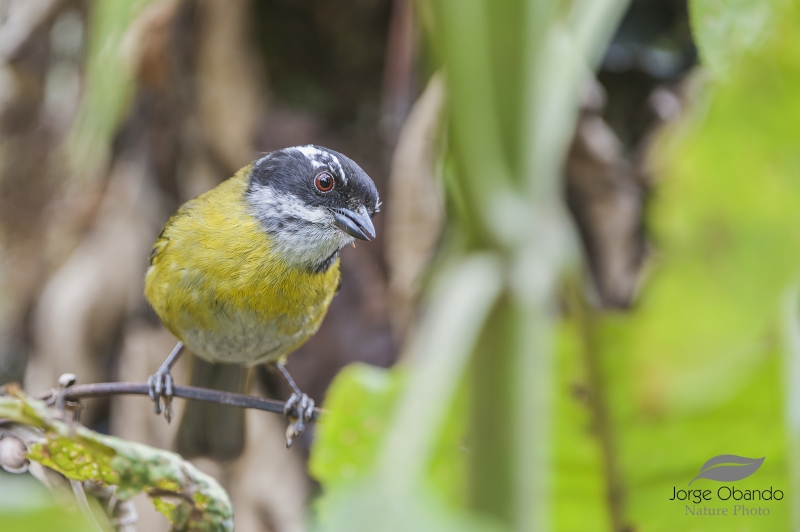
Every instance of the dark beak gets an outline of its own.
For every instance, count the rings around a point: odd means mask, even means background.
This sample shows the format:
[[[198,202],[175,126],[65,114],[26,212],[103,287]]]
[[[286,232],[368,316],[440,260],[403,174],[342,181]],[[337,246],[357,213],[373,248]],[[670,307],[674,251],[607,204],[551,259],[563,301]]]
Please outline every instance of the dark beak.
[[[375,237],[375,230],[370,218],[369,214],[364,206],[360,206],[357,212],[347,209],[338,209],[333,211],[335,219],[335,225],[348,234],[356,238],[364,240],[369,240]]]

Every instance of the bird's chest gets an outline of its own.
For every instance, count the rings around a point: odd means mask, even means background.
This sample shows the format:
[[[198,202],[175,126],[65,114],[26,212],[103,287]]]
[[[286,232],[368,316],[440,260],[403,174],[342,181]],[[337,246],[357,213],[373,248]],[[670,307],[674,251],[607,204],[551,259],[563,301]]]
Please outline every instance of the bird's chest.
[[[287,271],[275,271],[251,277],[245,271],[222,282],[217,282],[213,288],[197,291],[196,300],[185,308],[183,337],[188,346],[200,356],[214,362],[249,364],[255,364],[279,360],[304,342],[317,331],[335,293],[339,278],[339,266],[338,261],[324,274],[310,274]]]
[[[279,360],[295,349],[317,331],[338,286],[340,275],[338,258],[326,271],[315,273],[291,267],[279,259],[258,233],[252,232],[246,237],[210,245],[209,241],[171,242],[170,245],[182,244],[181,254],[194,256],[193,267],[188,268],[177,261],[163,260],[152,273],[152,286],[165,292],[154,300],[165,302],[162,309],[156,308],[165,324],[197,355],[212,362],[226,363],[257,364]],[[244,234],[240,226],[238,235]]]
[[[220,316],[225,323],[215,327],[190,327],[183,332],[184,342],[200,357],[215,363],[230,363],[250,365],[278,361],[287,355],[316,332],[325,311],[317,311],[306,316],[289,315],[271,316],[239,310]]]

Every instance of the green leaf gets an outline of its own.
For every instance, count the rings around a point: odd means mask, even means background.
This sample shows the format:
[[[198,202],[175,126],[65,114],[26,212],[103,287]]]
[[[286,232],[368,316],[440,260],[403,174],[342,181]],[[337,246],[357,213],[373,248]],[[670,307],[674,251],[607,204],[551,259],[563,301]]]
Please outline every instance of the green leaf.
[[[44,402],[26,397],[21,391],[13,389],[7,390],[10,395],[0,396],[0,416],[11,421],[41,429],[43,433],[41,441],[31,444],[28,458],[55,470],[72,480],[83,481],[89,480],[108,486],[117,486],[116,497],[125,500],[140,492],[146,493],[153,499],[155,507],[167,516],[176,531],[221,532],[233,530],[233,510],[226,491],[211,477],[203,473],[174,453],[99,434],[76,424],[70,425],[55,417]]]
[[[60,532],[83,532],[96,529],[94,525],[89,523],[76,507],[71,509],[67,507],[57,504],[52,495],[41,483],[29,476],[15,475],[0,472],[0,522],[3,530],[18,532],[38,532],[56,530]]]
[[[694,37],[700,52],[701,61],[716,76],[724,76],[745,52],[757,46],[769,34],[774,22],[776,9],[785,4],[786,0],[690,0],[689,5],[690,19]]]
[[[309,462],[309,473],[321,483],[326,494],[315,502],[315,512],[323,522],[332,511],[331,505],[337,504],[338,494],[360,484],[369,477],[378,451],[385,437],[387,426],[392,417],[403,378],[399,368],[388,370],[362,364],[354,364],[342,370],[330,388],[325,402],[326,414],[319,423]],[[464,397],[459,397],[455,402],[453,412],[447,416],[431,455],[425,488],[430,490],[449,509],[464,507],[466,492],[466,459],[464,445],[467,418]]]
[[[579,340],[580,334],[574,322],[563,322],[559,328],[557,337],[558,367],[556,372],[554,429],[553,434],[554,470],[552,507],[553,529],[559,532],[606,532],[609,528],[609,510],[606,503],[604,472],[600,443],[597,438],[597,428],[588,402],[592,400],[584,357]]]
[[[362,481],[372,471],[379,448],[383,444],[387,430],[396,409],[398,396],[405,379],[401,366],[388,370],[358,363],[346,367],[338,375],[329,389],[325,403],[326,414],[319,422],[309,461],[309,472],[322,486],[326,492],[334,492]],[[440,433],[432,449],[427,478],[433,491],[455,506],[463,502],[466,479],[464,442],[467,420],[464,393],[458,393],[451,412],[440,428]]]
[[[331,512],[311,530],[318,532],[351,532],[355,530],[362,530],[373,532],[502,532],[506,530],[493,522],[466,512],[447,509],[440,499],[422,490],[408,494],[399,494],[382,489],[376,478],[368,478],[362,482],[334,496],[330,504]]]
[[[312,450],[310,469],[327,493],[317,505],[320,530],[341,530],[351,515],[359,515],[358,521],[350,521],[350,530],[458,530],[467,517],[454,509],[464,501],[465,459],[461,450],[466,424],[463,375],[483,318],[490,310],[499,291],[498,264],[490,255],[474,255],[460,264],[443,271],[436,281],[438,299],[427,311],[415,343],[402,364],[389,371],[362,365],[350,366],[341,372],[332,386],[325,403],[326,413],[319,427],[318,439]],[[422,497],[419,492],[429,493],[431,497]],[[466,333],[458,324],[468,325]]]
[[[336,492],[362,481],[372,471],[378,451],[385,438],[388,425],[392,420],[401,388],[405,381],[402,366],[388,370],[358,363],[347,366],[339,373],[327,393],[325,403],[326,413],[317,426],[316,436],[309,460],[309,472],[322,486],[326,493]],[[466,430],[466,402],[461,393],[454,402],[453,412],[446,418],[432,451],[428,471],[429,487],[453,507],[465,502],[466,468],[463,441]],[[317,511],[326,513],[331,497],[324,497],[317,502]]]
[[[374,463],[378,449],[386,433],[386,427],[392,417],[403,378],[400,369],[387,370],[364,364],[352,364],[343,369],[338,375],[328,390],[325,401],[326,413],[317,425],[316,436],[311,452],[309,463],[309,473],[322,484],[324,489],[334,489],[361,479]]]
[[[679,530],[789,530],[790,501],[754,501],[771,512],[746,523],[733,514],[733,501],[697,505],[728,508],[729,516],[691,517],[682,501],[669,501],[674,489],[685,489],[706,461],[721,454],[766,458],[756,473],[734,484],[740,490],[770,488],[790,492],[785,410],[780,350],[781,307],[786,292],[800,271],[800,101],[800,7],[795,3],[776,13],[772,31],[755,48],[742,51],[736,68],[715,83],[706,85],[682,121],[671,128],[657,145],[655,163],[661,177],[648,216],[655,247],[638,306],[628,315],[598,315],[589,333],[596,349],[617,445],[616,453],[627,487],[627,519],[634,528],[653,532]],[[599,444],[592,428],[581,416],[580,400],[567,397],[563,387],[561,399],[574,413],[559,421],[575,437],[583,427],[585,443],[570,444],[589,468],[597,467],[589,442]],[[556,485],[576,478],[577,457],[560,460]],[[719,483],[699,478],[691,489],[709,489],[716,495]],[[595,478],[587,471],[581,482],[583,493],[591,496]],[[559,519],[565,530],[579,530],[578,517]],[[596,509],[603,496],[596,493],[587,506]],[[574,336],[586,333],[570,322]],[[580,351],[574,337],[565,344]]]
[[[124,50],[126,37],[134,20],[154,0],[116,0],[90,3],[88,46],[86,57],[86,88],[66,146],[66,153],[78,180],[90,180],[106,160],[113,136],[129,105],[133,89],[133,76],[130,53],[126,57]],[[130,49],[132,38],[127,44]]]

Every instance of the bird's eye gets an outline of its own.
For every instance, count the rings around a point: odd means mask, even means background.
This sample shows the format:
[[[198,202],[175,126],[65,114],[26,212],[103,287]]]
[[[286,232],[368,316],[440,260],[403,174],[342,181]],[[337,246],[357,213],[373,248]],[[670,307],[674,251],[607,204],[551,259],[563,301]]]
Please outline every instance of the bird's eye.
[[[322,172],[316,176],[315,181],[315,185],[318,190],[322,192],[328,192],[332,190],[334,186],[334,179],[329,172]]]

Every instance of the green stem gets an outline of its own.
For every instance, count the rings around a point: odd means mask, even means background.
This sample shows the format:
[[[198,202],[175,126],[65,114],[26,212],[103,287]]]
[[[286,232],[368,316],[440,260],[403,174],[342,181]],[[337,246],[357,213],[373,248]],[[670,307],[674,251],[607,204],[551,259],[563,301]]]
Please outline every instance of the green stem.
[[[608,397],[602,357],[598,347],[600,341],[597,337],[598,318],[595,310],[591,308],[579,291],[574,285],[571,291],[571,306],[578,325],[583,356],[587,371],[590,396],[590,407],[597,436],[600,445],[605,475],[604,476],[611,529],[615,532],[624,532],[631,529],[626,520],[626,491],[624,479],[619,460],[619,456],[611,410]]]

